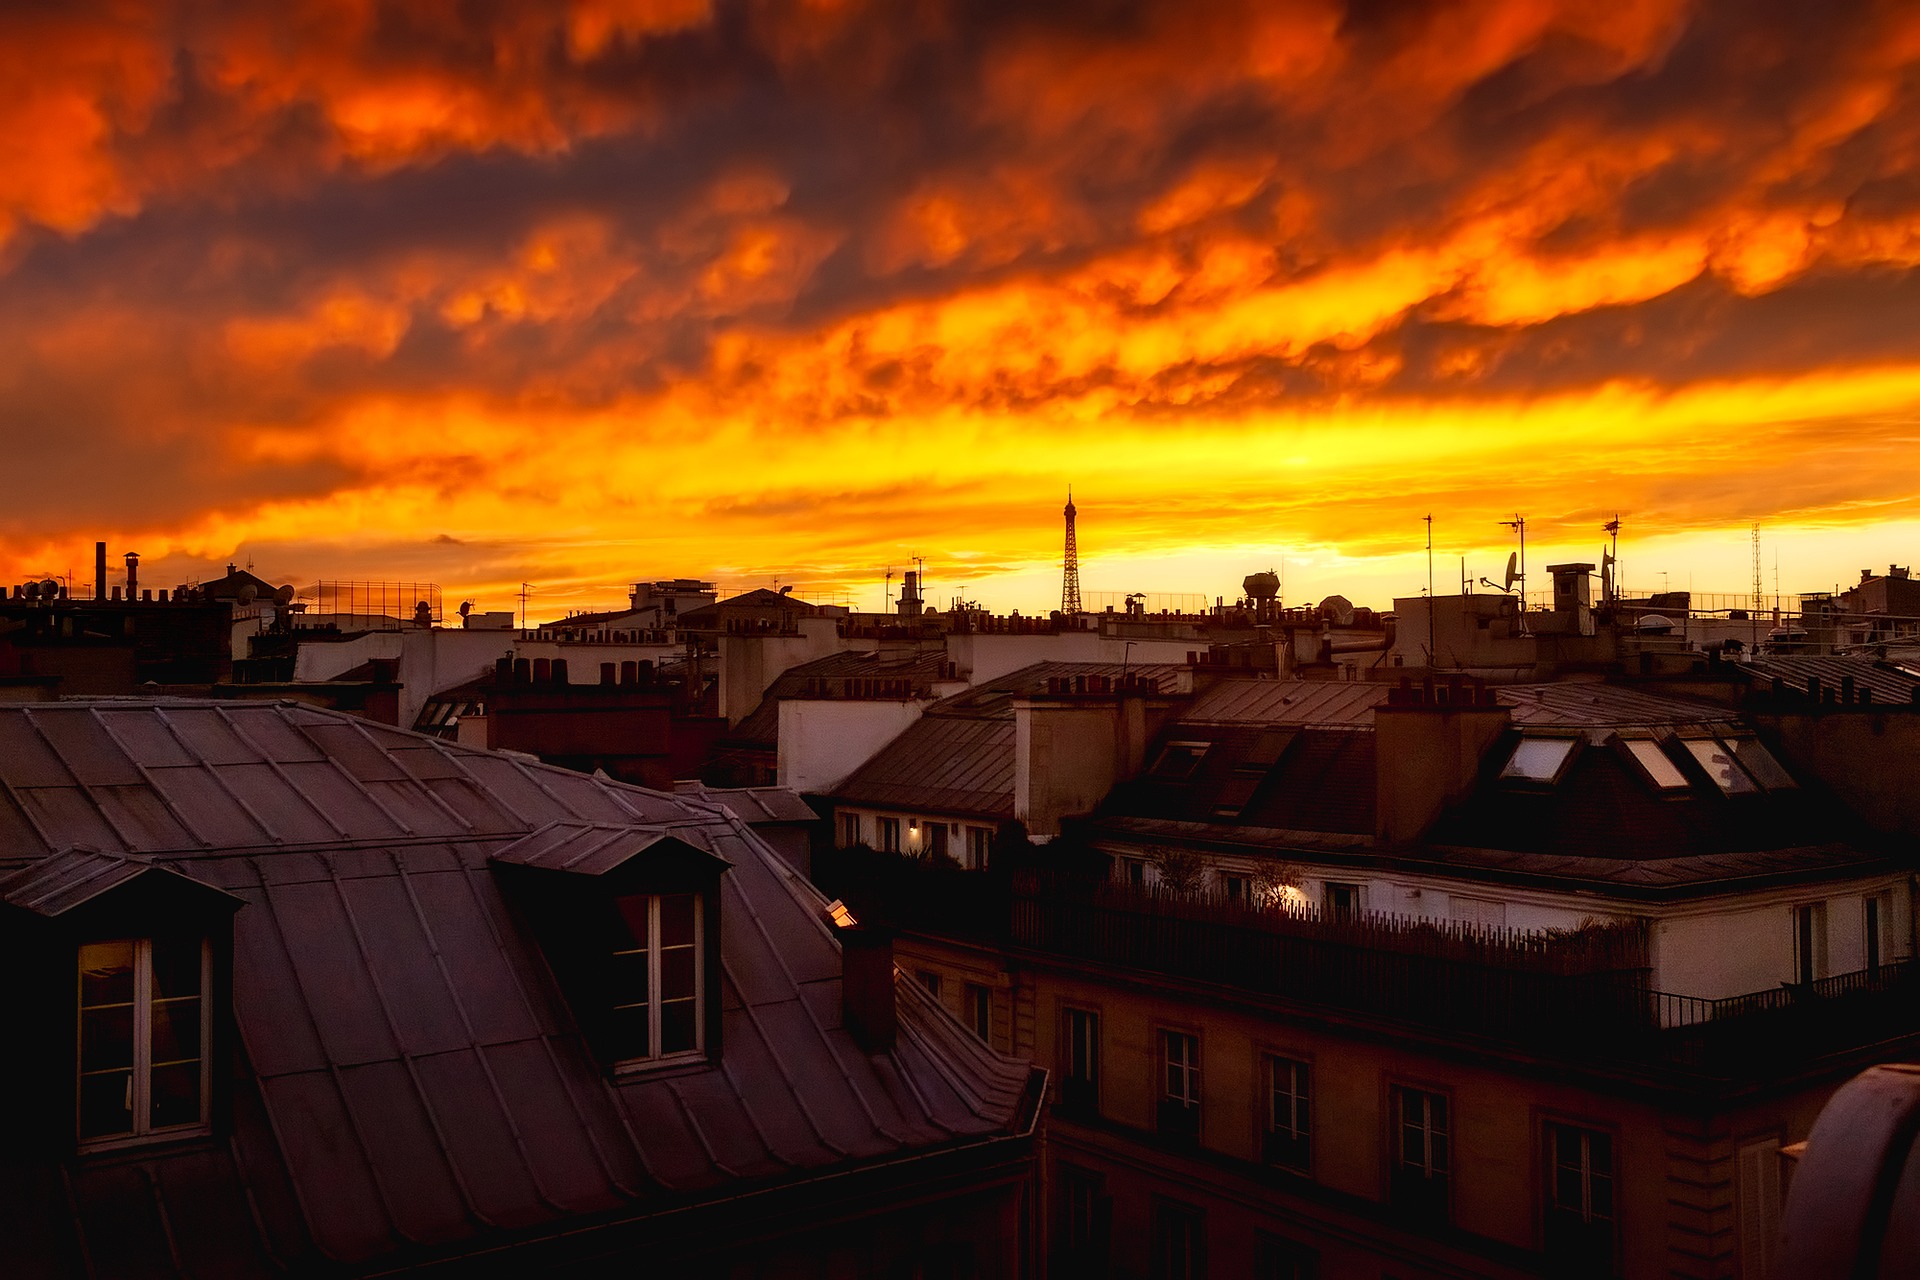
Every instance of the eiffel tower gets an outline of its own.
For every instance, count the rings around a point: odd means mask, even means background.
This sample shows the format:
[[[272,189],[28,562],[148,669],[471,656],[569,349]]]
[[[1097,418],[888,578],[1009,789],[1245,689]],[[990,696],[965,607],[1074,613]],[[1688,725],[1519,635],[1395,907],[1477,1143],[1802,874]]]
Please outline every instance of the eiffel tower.
[[[1071,617],[1083,613],[1079,576],[1075,522],[1076,512],[1069,487],[1068,501],[1064,510],[1065,522],[1065,542],[1063,588],[1061,611],[1064,616]]]

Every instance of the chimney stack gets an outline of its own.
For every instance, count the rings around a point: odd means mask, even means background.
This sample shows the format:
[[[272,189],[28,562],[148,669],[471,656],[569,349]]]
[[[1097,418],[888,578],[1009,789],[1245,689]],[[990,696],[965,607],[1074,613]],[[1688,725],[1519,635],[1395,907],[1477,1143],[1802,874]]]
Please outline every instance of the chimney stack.
[[[835,929],[841,947],[843,962],[842,992],[844,1024],[861,1051],[870,1054],[888,1053],[895,1045],[898,1018],[895,985],[893,937],[890,932],[868,926],[852,925]]]
[[[1488,688],[1460,680],[1440,686],[1430,679],[1417,686],[1405,678],[1375,712],[1376,788],[1376,836],[1387,845],[1418,839],[1449,805],[1463,799],[1477,783],[1483,757],[1510,724],[1510,713]]]
[[[126,584],[129,598],[131,598],[138,585],[138,564],[140,557],[138,552],[129,552],[125,554],[126,576]]]
[[[108,597],[107,572],[107,544],[103,541],[97,541],[95,551],[95,600],[104,600]]]

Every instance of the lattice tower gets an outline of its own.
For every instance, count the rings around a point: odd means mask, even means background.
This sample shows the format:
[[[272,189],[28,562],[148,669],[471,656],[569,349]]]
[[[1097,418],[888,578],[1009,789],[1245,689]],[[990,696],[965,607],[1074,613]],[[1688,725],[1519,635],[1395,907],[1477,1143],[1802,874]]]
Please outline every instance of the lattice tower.
[[[1068,500],[1064,510],[1065,526],[1065,543],[1061,613],[1070,617],[1083,612],[1078,565],[1076,530],[1076,511],[1069,488]]]
[[[1752,555],[1752,592],[1751,609],[1756,618],[1763,609],[1763,589],[1761,547],[1761,526],[1757,522],[1752,525],[1751,533]]]

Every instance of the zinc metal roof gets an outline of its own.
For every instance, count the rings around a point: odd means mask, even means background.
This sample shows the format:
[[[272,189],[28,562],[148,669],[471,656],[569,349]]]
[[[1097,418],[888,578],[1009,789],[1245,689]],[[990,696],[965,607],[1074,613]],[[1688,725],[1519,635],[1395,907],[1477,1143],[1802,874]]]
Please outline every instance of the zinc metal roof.
[[[752,826],[815,823],[821,818],[797,792],[789,788],[774,786],[756,786],[725,788],[708,787],[696,781],[675,783],[674,794],[692,796],[720,805]]]
[[[1781,678],[1790,690],[1804,695],[1809,679],[1818,679],[1824,687],[1838,693],[1843,679],[1852,678],[1856,689],[1871,689],[1875,703],[1908,704],[1914,688],[1920,685],[1920,676],[1906,670],[1899,664],[1862,655],[1780,655],[1756,657],[1742,665],[1757,686],[1770,687],[1773,678]]]
[[[132,880],[150,874],[179,878],[177,874],[142,857],[104,853],[94,849],[65,848],[0,877],[0,901],[41,916],[56,917]]]
[[[1004,821],[1013,818],[1015,777],[1015,726],[1012,719],[982,719],[925,714],[850,776],[833,794],[838,801],[897,809],[924,809]]]
[[[11,1177],[0,1203],[0,1249],[9,1260],[72,1257],[76,1238],[98,1259],[148,1249],[129,1270],[241,1276],[329,1260],[357,1267],[463,1253],[523,1233],[561,1229],[585,1215],[611,1220],[1010,1131],[1020,1113],[1028,1067],[994,1053],[897,975],[901,1033],[890,1054],[862,1054],[840,1024],[840,956],[819,894],[723,806],[698,796],[670,796],[450,743],[298,704],[101,701],[0,707],[0,862],[22,886],[80,873],[69,846],[83,842],[187,876],[242,900],[234,921],[233,1008],[247,1080],[235,1093],[230,1143],[131,1153],[116,1161],[30,1166]],[[675,1074],[609,1078],[593,1059],[543,958],[489,869],[489,858],[536,831],[594,833],[609,828],[679,839],[732,864],[721,878],[721,1047],[714,1066]]]
[[[942,678],[947,662],[944,646],[908,652],[877,650],[843,650],[791,668],[776,677],[752,712],[742,719],[727,736],[730,742],[759,745],[772,750],[777,744],[780,700],[802,696],[811,680],[875,679],[931,682]]]
[[[1600,682],[1563,681],[1496,686],[1493,691],[1498,702],[1510,708],[1513,723],[1537,727],[1608,729],[1723,724],[1735,719],[1733,712],[1714,704]],[[1185,724],[1258,724],[1371,729],[1374,709],[1386,702],[1394,686],[1386,681],[1226,680],[1204,691],[1180,719]]]

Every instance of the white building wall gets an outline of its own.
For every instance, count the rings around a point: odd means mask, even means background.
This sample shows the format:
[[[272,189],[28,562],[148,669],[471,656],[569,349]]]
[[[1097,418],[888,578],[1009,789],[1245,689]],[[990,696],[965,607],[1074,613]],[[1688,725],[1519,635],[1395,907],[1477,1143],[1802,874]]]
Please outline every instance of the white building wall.
[[[875,643],[843,639],[838,632],[838,621],[832,617],[809,617],[796,619],[797,635],[765,634],[724,634],[719,637],[719,706],[729,725],[736,725],[758,706],[766,690],[781,675],[792,668],[847,649],[873,648]]]
[[[777,774],[779,785],[804,793],[822,793],[832,790],[915,721],[929,703],[925,700],[782,699],[779,703]]]

